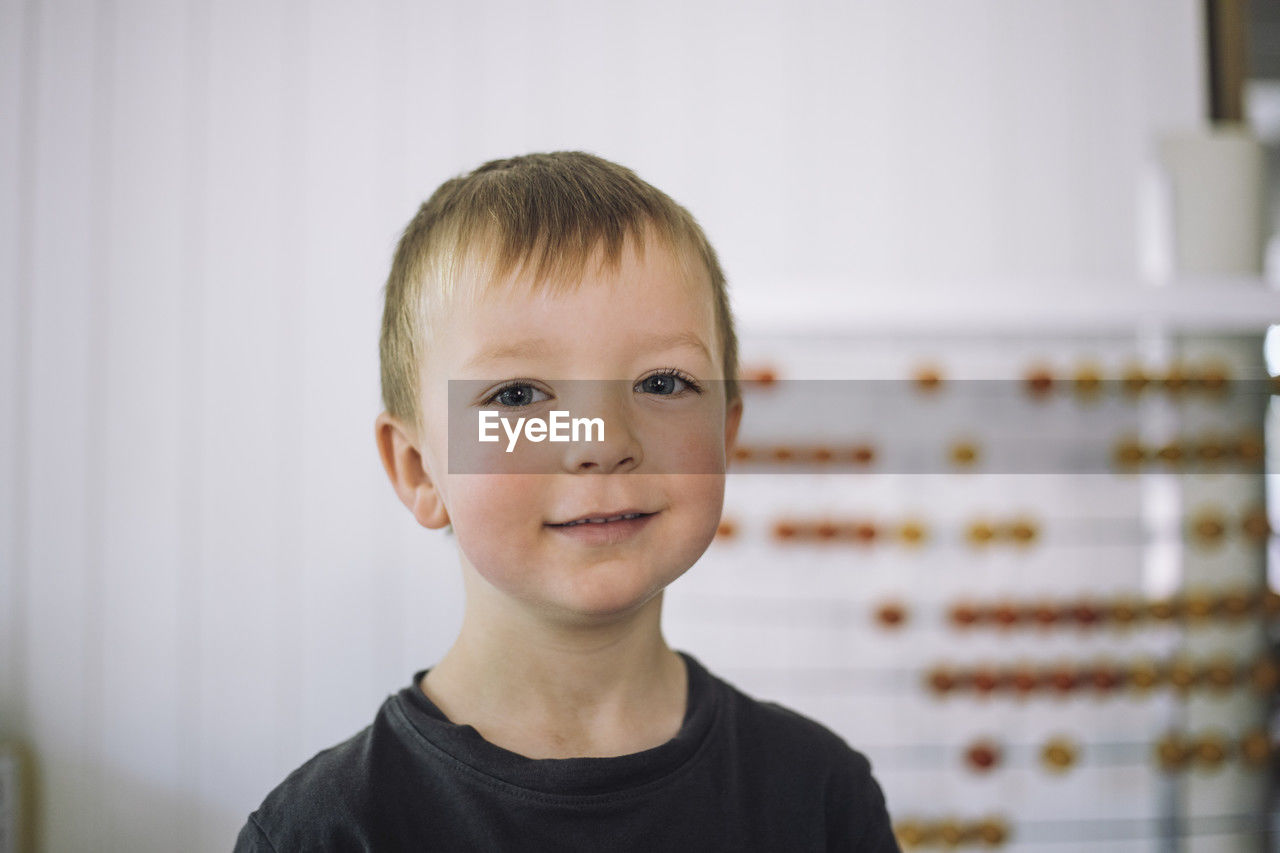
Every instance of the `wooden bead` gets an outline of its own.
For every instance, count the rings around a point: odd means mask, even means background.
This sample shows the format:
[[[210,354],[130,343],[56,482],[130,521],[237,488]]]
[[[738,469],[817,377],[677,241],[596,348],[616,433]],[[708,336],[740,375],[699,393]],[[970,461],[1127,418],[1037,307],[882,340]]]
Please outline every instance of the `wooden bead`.
[[[906,521],[900,525],[898,532],[899,537],[903,542],[913,546],[922,543],[926,537],[926,532],[925,527],[921,523],[914,521]]]
[[[965,754],[966,763],[972,771],[980,773],[991,772],[1001,761],[1001,751],[998,745],[988,740],[980,740],[970,745]]]
[[[991,542],[995,536],[995,530],[993,526],[983,521],[978,521],[970,524],[967,531],[967,537],[970,543],[977,546],[983,546]]]
[[[1008,825],[998,818],[989,818],[981,821],[977,824],[977,840],[981,843],[990,847],[999,847],[1005,844],[1009,835]]]
[[[913,377],[916,387],[920,390],[926,392],[936,392],[940,386],[942,379],[942,371],[935,365],[924,365],[916,369]]]
[[[1162,680],[1162,674],[1159,668],[1153,661],[1139,661],[1131,665],[1127,674],[1127,682],[1141,692],[1151,689],[1159,685]]]
[[[1139,442],[1132,439],[1126,439],[1117,443],[1113,453],[1113,461],[1117,468],[1124,470],[1133,469],[1141,466],[1146,460],[1146,448]]]
[[[1135,364],[1126,368],[1122,377],[1122,389],[1128,394],[1135,395],[1145,390],[1150,381],[1143,367]]]
[[[1264,729],[1258,729],[1248,733],[1240,740],[1239,747],[1241,759],[1245,764],[1254,767],[1264,766],[1270,762],[1273,749],[1269,733]]]
[[[1190,749],[1179,734],[1173,733],[1163,737],[1157,742],[1155,751],[1157,764],[1163,771],[1170,772],[1180,770],[1185,766],[1190,757]]]
[[[1197,763],[1202,767],[1209,770],[1215,770],[1219,769],[1228,756],[1228,746],[1222,737],[1216,734],[1210,734],[1201,736],[1194,744],[1194,757]]]
[[[976,463],[979,453],[979,449],[975,443],[967,441],[960,441],[952,444],[949,451],[949,455],[952,463],[959,467],[968,467]]]
[[[875,615],[876,621],[883,627],[889,629],[897,628],[903,625],[907,619],[907,608],[898,601],[889,601],[881,604],[876,608]]]
[[[1048,769],[1057,773],[1062,773],[1069,769],[1075,764],[1078,754],[1078,749],[1074,743],[1065,737],[1055,737],[1046,742],[1041,749],[1041,763]]]
[[[1035,366],[1028,371],[1025,378],[1026,388],[1031,397],[1041,399],[1047,396],[1052,390],[1054,382],[1052,372],[1046,366]]]

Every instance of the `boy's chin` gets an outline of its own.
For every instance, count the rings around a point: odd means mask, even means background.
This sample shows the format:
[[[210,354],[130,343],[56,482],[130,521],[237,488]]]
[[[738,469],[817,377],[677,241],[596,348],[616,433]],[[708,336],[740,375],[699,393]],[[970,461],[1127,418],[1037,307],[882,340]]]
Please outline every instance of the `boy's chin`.
[[[670,582],[650,584],[642,587],[633,583],[610,582],[606,579],[602,581],[593,580],[589,583],[579,584],[549,605],[546,612],[568,623],[585,627],[621,621],[636,617],[650,607],[659,605],[663,591]]]

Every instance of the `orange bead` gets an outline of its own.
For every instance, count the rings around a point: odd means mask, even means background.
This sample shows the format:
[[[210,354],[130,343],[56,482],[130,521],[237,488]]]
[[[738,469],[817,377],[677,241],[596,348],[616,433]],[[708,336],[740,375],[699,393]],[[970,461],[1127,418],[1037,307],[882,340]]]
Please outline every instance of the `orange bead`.
[[[978,546],[982,546],[991,542],[995,535],[995,529],[989,524],[982,521],[978,521],[969,525],[967,532],[967,537],[971,544]]]
[[[1041,749],[1041,762],[1049,770],[1060,773],[1065,771],[1075,764],[1078,754],[1078,749],[1074,743],[1065,737],[1055,737],[1046,742]]]
[[[1125,439],[1117,443],[1113,453],[1113,459],[1116,467],[1125,470],[1133,469],[1141,466],[1146,460],[1147,453],[1145,447],[1135,439]]]
[[[972,465],[977,461],[979,454],[979,450],[976,444],[968,441],[960,441],[952,444],[950,448],[949,455],[952,462],[959,467],[966,467]]]
[[[1245,514],[1241,521],[1241,530],[1246,537],[1252,540],[1263,541],[1270,535],[1270,525],[1265,509],[1259,508]]]
[[[1035,691],[1040,683],[1040,678],[1035,670],[1027,666],[1018,666],[1010,673],[1009,680],[1010,686],[1020,694],[1025,695]]]
[[[1137,364],[1127,367],[1123,374],[1122,381],[1122,387],[1127,394],[1138,394],[1146,388],[1149,382],[1148,376],[1143,368]]]
[[[874,448],[869,445],[861,444],[851,448],[850,453],[851,459],[855,464],[867,466],[875,460],[875,453]]]
[[[1171,686],[1180,691],[1187,691],[1196,685],[1200,677],[1200,673],[1193,663],[1185,659],[1179,658],[1169,663],[1167,670],[1167,677]]]
[[[936,827],[936,834],[940,843],[948,847],[955,847],[960,845],[964,840],[965,835],[963,825],[958,822],[949,820],[938,823]]]
[[[1226,532],[1225,522],[1221,514],[1212,510],[1207,510],[1200,513],[1192,520],[1191,529],[1194,539],[1202,544],[1220,544]]]
[[[1078,367],[1073,378],[1075,390],[1081,398],[1091,398],[1097,395],[1101,385],[1101,378],[1099,370],[1093,365],[1085,364]]]
[[[1191,620],[1202,621],[1212,616],[1216,605],[1215,598],[1202,591],[1196,591],[1187,595],[1184,601],[1184,612]]]
[[[907,521],[900,525],[898,533],[900,539],[904,542],[910,545],[916,545],[922,542],[926,537],[926,532],[924,527],[921,523],[914,521]]]
[[[1242,590],[1233,590],[1223,594],[1218,603],[1218,610],[1226,617],[1234,621],[1246,617],[1254,607],[1258,597],[1248,591]]]
[[[1142,611],[1142,605],[1132,598],[1119,598],[1111,602],[1108,608],[1110,620],[1118,625],[1125,626],[1133,623],[1140,618]]]
[[[1280,673],[1275,662],[1265,658],[1255,663],[1251,668],[1249,674],[1250,682],[1255,690],[1262,693],[1273,693],[1280,682]]]
[[[1269,733],[1264,729],[1259,729],[1248,733],[1241,740],[1239,746],[1241,758],[1244,763],[1254,767],[1263,766],[1269,763],[1273,749]]]
[[[907,620],[907,608],[896,600],[883,603],[876,608],[875,615],[876,621],[885,628],[898,628]]]
[[[776,370],[767,367],[741,369],[739,375],[740,379],[744,384],[765,386],[771,385],[777,381]]]
[[[988,740],[981,740],[970,745],[965,754],[965,760],[970,769],[976,772],[983,773],[988,772],[995,768],[1001,762],[1001,751],[998,745]]]
[[[874,542],[877,536],[877,528],[873,522],[855,522],[851,527],[851,535],[852,539],[860,544],[868,545]]]
[[[1020,620],[1022,615],[1019,608],[1008,602],[1003,602],[990,609],[990,617],[993,622],[1003,628],[1009,628],[1015,626]]]
[[[1235,449],[1238,460],[1247,467],[1253,467],[1261,464],[1263,457],[1263,443],[1261,438],[1250,435],[1241,435],[1238,440]]]
[[[971,683],[975,691],[983,695],[989,694],[999,689],[1003,680],[998,672],[989,668],[978,668],[971,675]]]
[[[914,847],[923,845],[927,838],[925,828],[917,822],[904,820],[893,825],[893,831],[900,844],[905,847]]]
[[[1202,391],[1216,396],[1225,391],[1230,372],[1227,366],[1220,362],[1212,362],[1202,367],[1197,378],[1197,384]]]
[[[975,605],[965,602],[960,602],[953,605],[950,609],[949,618],[953,625],[962,628],[966,628],[975,624],[979,621],[980,613],[978,609]]]
[[[1049,682],[1059,693],[1069,693],[1076,689],[1078,682],[1078,675],[1073,669],[1068,666],[1060,666],[1052,670],[1049,675]]]
[[[1228,746],[1222,737],[1216,734],[1207,734],[1198,739],[1194,745],[1194,757],[1198,764],[1206,769],[1213,770],[1218,770],[1228,756]]]
[[[1093,667],[1089,673],[1089,679],[1094,689],[1101,693],[1106,693],[1120,686],[1122,682],[1122,673],[1115,669],[1104,664],[1100,664]]]
[[[1164,390],[1172,394],[1177,395],[1187,389],[1189,382],[1189,378],[1186,371],[1181,365],[1173,364],[1168,369],[1163,379],[1163,384]]]
[[[1127,676],[1127,682],[1141,692],[1148,690],[1159,685],[1162,679],[1162,674],[1159,668],[1154,662],[1146,661],[1139,661],[1130,666]]]
[[[1026,376],[1026,385],[1028,393],[1034,398],[1042,398],[1048,395],[1052,390],[1054,380],[1052,373],[1046,366],[1035,366],[1029,370]]]
[[[723,539],[732,539],[736,534],[736,525],[731,520],[722,519],[717,527],[716,536]]]
[[[1201,462],[1211,466],[1221,462],[1226,454],[1226,449],[1220,440],[1207,436],[1193,445],[1194,455]]]
[[[1019,545],[1031,545],[1037,537],[1038,533],[1036,523],[1029,519],[1019,519],[1010,523],[1006,529],[1006,534],[1010,540]]]
[[[927,674],[926,683],[933,692],[940,695],[945,695],[960,686],[960,680],[951,670],[945,667],[936,667]]]
[[[914,382],[919,390],[927,392],[932,392],[938,389],[942,380],[942,372],[936,365],[925,365],[916,369],[914,376]]]
[[[1163,737],[1157,742],[1155,752],[1156,760],[1160,768],[1167,772],[1177,771],[1183,768],[1190,757],[1190,749],[1181,736],[1176,733],[1172,733]]]
[[[977,824],[977,840],[981,843],[990,847],[1000,847],[1008,840],[1009,832],[1007,824],[998,818],[989,818],[981,821]]]
[[[1233,661],[1227,658],[1220,658],[1205,667],[1203,674],[1204,679],[1207,685],[1219,691],[1229,689],[1235,685],[1237,669]]]
[[[1171,466],[1176,465],[1183,460],[1184,454],[1184,449],[1181,443],[1177,442],[1172,442],[1158,447],[1155,454],[1157,459]]]

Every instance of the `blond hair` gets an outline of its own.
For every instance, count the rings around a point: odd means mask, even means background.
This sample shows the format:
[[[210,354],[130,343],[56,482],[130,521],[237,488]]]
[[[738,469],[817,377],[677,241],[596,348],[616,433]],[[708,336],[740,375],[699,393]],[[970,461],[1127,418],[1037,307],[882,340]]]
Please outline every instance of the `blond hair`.
[[[502,279],[518,269],[531,271],[533,287],[578,282],[594,253],[602,247],[604,263],[616,270],[628,236],[643,251],[644,232],[650,228],[668,248],[705,269],[711,288],[716,328],[721,341],[726,403],[739,396],[737,342],[724,273],[702,229],[687,210],[625,167],[584,152],[552,152],[489,161],[467,175],[448,180],[436,190],[407,225],[398,244],[385,288],[380,344],[382,403],[390,415],[417,428],[423,424],[419,398],[419,369],[431,340],[431,320],[466,287]]]

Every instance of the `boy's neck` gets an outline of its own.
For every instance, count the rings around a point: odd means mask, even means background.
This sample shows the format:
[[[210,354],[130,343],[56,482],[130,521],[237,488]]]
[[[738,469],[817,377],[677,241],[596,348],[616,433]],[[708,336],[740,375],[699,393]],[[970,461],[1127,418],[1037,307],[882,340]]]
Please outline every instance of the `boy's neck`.
[[[688,699],[686,663],[665,644],[660,632],[661,592],[628,619],[590,628],[540,625],[525,620],[485,619],[469,607],[458,640],[422,680],[421,689],[453,723],[472,725],[489,742],[532,759],[624,755],[658,746],[674,737],[682,725]]]

